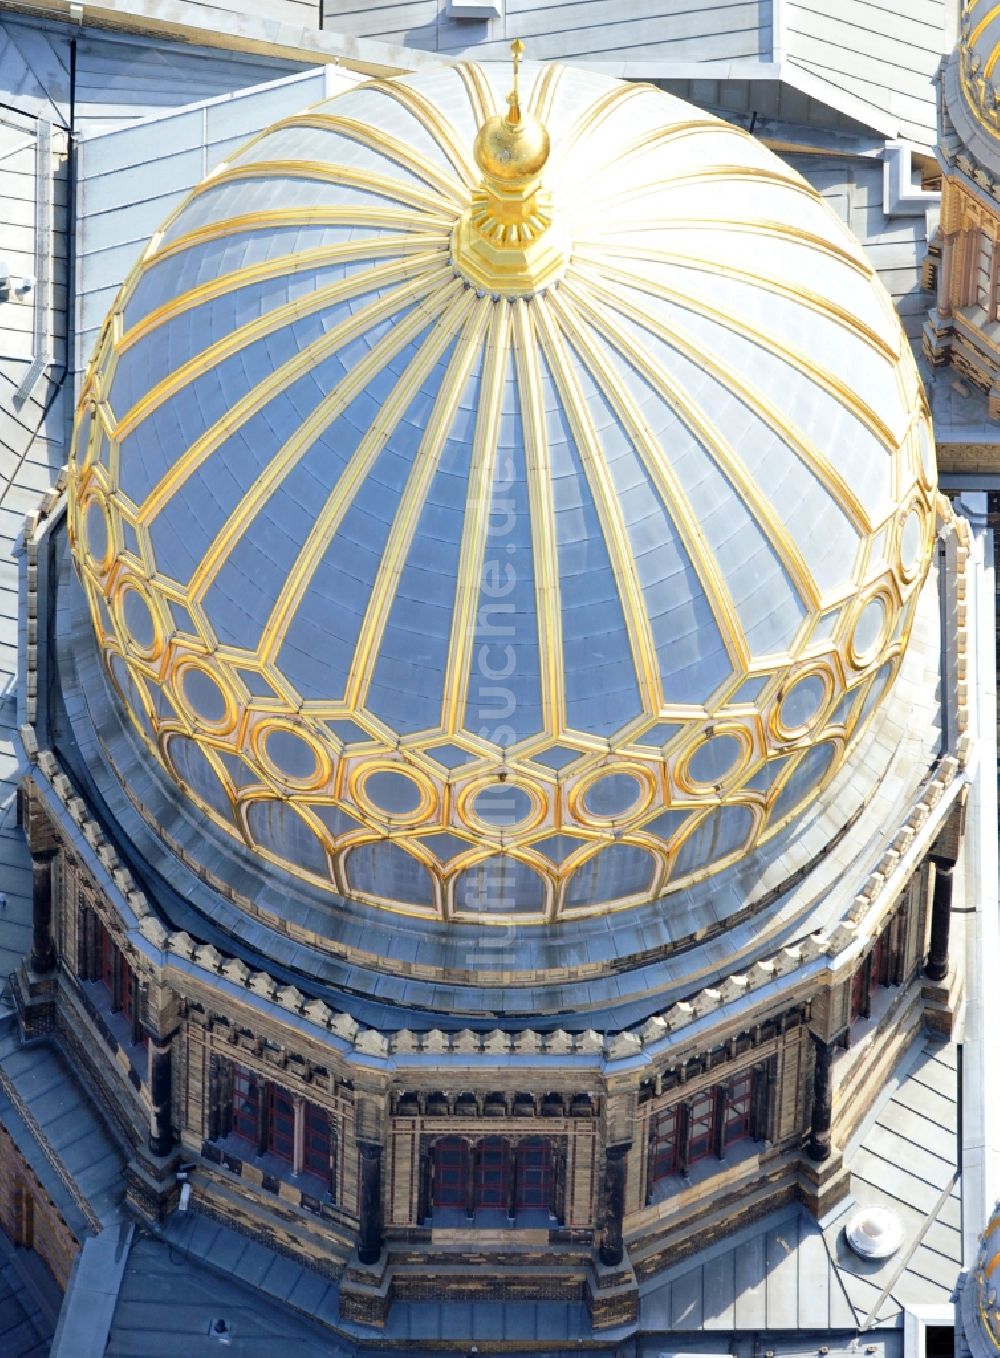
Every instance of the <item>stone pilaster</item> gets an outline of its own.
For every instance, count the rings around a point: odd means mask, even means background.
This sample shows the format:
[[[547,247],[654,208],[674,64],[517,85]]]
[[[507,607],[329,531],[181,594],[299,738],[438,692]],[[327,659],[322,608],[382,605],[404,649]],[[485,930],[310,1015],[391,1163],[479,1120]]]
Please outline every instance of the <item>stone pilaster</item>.
[[[360,1262],[366,1265],[374,1265],[381,1255],[383,1241],[382,1214],[382,1147],[379,1142],[358,1141],[359,1165],[359,1238],[358,1255]]]
[[[611,1268],[617,1268],[622,1262],[624,1249],[623,1242],[623,1223],[624,1219],[627,1159],[631,1144],[627,1142],[607,1147],[605,1169],[605,1206],[603,1230],[600,1247],[600,1257],[603,1264]]]
[[[953,883],[953,864],[939,859],[935,861],[935,875],[932,908],[930,946],[925,971],[928,980],[941,983],[947,977],[949,966],[949,947]]]
[[[148,1080],[150,1100],[150,1124],[149,1149],[154,1156],[163,1157],[171,1153],[174,1143],[171,1122],[172,1070],[172,1036],[161,1037],[150,1034],[148,1041]]]
[[[814,1068],[813,1101],[808,1152],[811,1159],[816,1162],[822,1162],[830,1156],[831,1147],[832,1099],[832,1070],[835,1042],[823,1040],[814,1033]]]
[[[32,855],[32,914],[33,932],[31,958],[31,970],[37,975],[47,974],[55,970],[56,956],[51,933],[52,913],[52,871],[56,852],[51,850]]]

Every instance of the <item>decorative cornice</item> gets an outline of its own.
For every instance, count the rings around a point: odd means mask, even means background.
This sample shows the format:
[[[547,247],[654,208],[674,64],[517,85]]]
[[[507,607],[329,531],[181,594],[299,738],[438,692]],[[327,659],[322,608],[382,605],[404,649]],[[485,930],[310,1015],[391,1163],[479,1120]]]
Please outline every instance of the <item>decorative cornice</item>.
[[[415,1033],[407,1029],[384,1031],[367,1026],[259,970],[164,925],[82,799],[53,751],[39,747],[34,725],[36,706],[18,734],[25,754],[75,824],[96,865],[105,872],[136,923],[135,932],[147,947],[161,954],[159,965],[170,966],[173,958],[192,976],[215,976],[298,1019],[325,1037],[329,1035],[366,1063],[423,1054],[477,1059],[477,1064],[521,1056],[572,1056],[598,1058],[605,1067],[648,1058],[652,1051],[681,1030],[781,979],[792,988],[821,957],[833,960],[826,972],[841,971],[877,934],[885,915],[935,839],[958,778],[972,751],[968,723],[968,668],[967,567],[972,542],[969,527],[941,496],[942,537],[954,539],[955,558],[957,711],[957,751],[942,756],[925,780],[907,818],[868,875],[843,920],[787,946],[743,972],[726,977],[620,1033],[508,1030]],[[28,585],[28,615],[37,617],[37,534],[43,520],[59,507],[65,479],[64,474],[25,523]],[[37,646],[27,647],[24,681],[27,691],[37,695]],[[809,978],[817,982],[824,969],[814,966]]]

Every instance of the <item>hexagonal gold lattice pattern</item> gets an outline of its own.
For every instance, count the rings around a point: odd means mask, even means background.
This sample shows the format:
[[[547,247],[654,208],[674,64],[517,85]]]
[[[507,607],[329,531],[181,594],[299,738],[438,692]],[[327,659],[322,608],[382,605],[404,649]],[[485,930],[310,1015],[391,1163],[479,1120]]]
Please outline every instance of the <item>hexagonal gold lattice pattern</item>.
[[[717,872],[778,832],[832,779],[896,676],[934,539],[935,475],[930,427],[914,364],[893,309],[856,244],[805,183],[750,138],[656,91],[546,67],[535,72],[529,101],[552,132],[551,191],[574,254],[559,287],[528,299],[479,296],[450,267],[450,233],[477,184],[470,142],[497,100],[488,72],[465,67],[407,80],[371,83],[271,129],[213,172],[155,236],[116,300],[82,389],[70,473],[70,527],[74,556],[112,684],[150,751],[207,817],[274,864],[328,890],[408,913],[488,922],[534,922],[633,906]]]

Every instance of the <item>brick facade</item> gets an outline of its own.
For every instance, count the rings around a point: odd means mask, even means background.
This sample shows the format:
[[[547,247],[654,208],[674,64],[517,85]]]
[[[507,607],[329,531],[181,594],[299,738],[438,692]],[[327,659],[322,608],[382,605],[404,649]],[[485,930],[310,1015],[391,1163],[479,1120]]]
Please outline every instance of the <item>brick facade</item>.
[[[129,1200],[138,1212],[156,1218],[176,1205],[178,1161],[188,1161],[196,1208],[342,1282],[345,1317],[382,1324],[393,1296],[585,1297],[596,1325],[618,1323],[635,1312],[637,1281],[793,1198],[827,1206],[846,1190],[836,1153],[826,1168],[809,1165],[807,1148],[814,1093],[815,1039],[837,1044],[833,1142],[842,1145],[861,1119],[875,1085],[920,1029],[932,865],[926,860],[887,906],[872,944],[845,962],[739,1010],[720,1009],[710,1025],[676,1035],[659,1058],[624,1069],[575,1070],[570,1062],[503,1063],[485,1073],[449,1051],[398,1070],[364,1062],[288,1019],[279,1005],[247,1005],[210,979],[140,947],[80,856],[69,849],[27,785],[29,841],[55,845],[53,932],[60,952],[52,1003],[55,1030],[130,1152]],[[289,1124],[282,1158],[233,1129],[233,1077],[237,1070],[257,1088],[276,1091],[289,1120],[308,1107],[329,1121],[329,1179],[296,1172],[302,1146],[292,1156]],[[166,1157],[151,1156],[149,1070],[136,1058],[150,1037],[171,1055],[169,1101],[173,1151]],[[374,1266],[359,1265],[356,1249],[363,1227],[361,1168],[365,1154],[378,1183],[381,1257]],[[103,931],[118,950],[135,1000],[132,1028],[121,1018],[122,987],[95,980],[95,940]],[[521,1211],[517,1199],[530,1155],[545,1180],[546,1210]],[[40,1208],[57,1277],[73,1250]],[[459,1178],[450,1198],[435,1187],[436,1159],[443,1145]],[[611,1147],[622,1147],[624,1183],[619,1207],[608,1180]],[[685,1143],[676,1166],[657,1149],[665,1126]],[[599,1256],[619,1232],[624,1262],[609,1269]]]

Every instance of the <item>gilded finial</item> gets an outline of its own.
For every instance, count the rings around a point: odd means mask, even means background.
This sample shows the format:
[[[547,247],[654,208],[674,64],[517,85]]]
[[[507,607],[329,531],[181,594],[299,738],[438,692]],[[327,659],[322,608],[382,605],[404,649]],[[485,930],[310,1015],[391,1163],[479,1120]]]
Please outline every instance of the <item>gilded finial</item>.
[[[526,184],[538,177],[549,155],[549,137],[546,129],[532,113],[522,110],[519,86],[519,64],[524,51],[524,44],[519,38],[510,45],[513,61],[513,86],[507,97],[507,113],[502,117],[497,115],[487,120],[479,131],[474,148],[475,159],[486,177],[505,183],[522,182]]]
[[[508,98],[508,122],[514,126],[520,125],[521,120],[518,82],[519,68],[519,62],[524,52],[524,45],[522,40],[516,38],[511,44],[511,51],[513,63],[513,86]]]
[[[524,43],[516,38],[512,43],[513,79],[505,114],[491,116],[479,129],[472,152],[483,177],[482,186],[474,192],[472,203],[460,219],[453,236],[452,257],[458,271],[479,289],[507,296],[528,296],[556,280],[564,270],[569,248],[561,232],[553,226],[552,198],[540,181],[549,156],[550,141],[547,129],[531,111],[522,106],[519,79]]]

